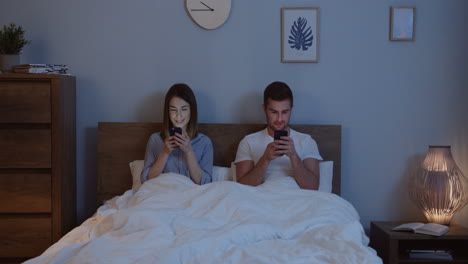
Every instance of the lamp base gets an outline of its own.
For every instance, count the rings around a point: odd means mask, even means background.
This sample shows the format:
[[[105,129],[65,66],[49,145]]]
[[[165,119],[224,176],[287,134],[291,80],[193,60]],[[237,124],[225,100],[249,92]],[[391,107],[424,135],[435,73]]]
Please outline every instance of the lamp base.
[[[450,225],[450,221],[453,216],[453,214],[447,213],[440,213],[428,212],[424,212],[426,218],[428,222],[433,223],[442,224],[440,225],[445,225],[449,226]]]

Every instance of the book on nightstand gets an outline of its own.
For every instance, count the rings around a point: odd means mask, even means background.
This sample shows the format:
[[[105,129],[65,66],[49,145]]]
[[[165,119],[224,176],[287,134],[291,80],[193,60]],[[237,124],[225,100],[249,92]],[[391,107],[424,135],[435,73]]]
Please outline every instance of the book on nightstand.
[[[426,259],[445,260],[453,260],[453,252],[450,250],[409,250],[408,255],[410,259]]]
[[[450,228],[447,226],[439,224],[433,223],[427,223],[427,224],[416,222],[414,223],[406,223],[393,228],[392,231],[411,231],[415,233],[424,234],[435,236],[441,236],[448,232]]]

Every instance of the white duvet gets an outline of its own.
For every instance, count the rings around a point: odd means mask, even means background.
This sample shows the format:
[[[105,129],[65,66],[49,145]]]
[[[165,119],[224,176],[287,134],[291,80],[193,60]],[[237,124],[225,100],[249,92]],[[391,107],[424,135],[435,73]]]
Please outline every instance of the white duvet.
[[[38,263],[215,263],[358,263],[382,263],[373,249],[367,246],[368,240],[359,221],[359,217],[353,206],[343,199],[333,194],[294,188],[295,184],[290,177],[271,181],[259,187],[251,187],[228,181],[216,182],[201,186],[196,185],[187,177],[172,173],[167,173],[147,182],[136,192],[129,190],[123,195],[114,198],[99,208],[95,215],[70,232],[40,256],[25,262],[29,264]]]

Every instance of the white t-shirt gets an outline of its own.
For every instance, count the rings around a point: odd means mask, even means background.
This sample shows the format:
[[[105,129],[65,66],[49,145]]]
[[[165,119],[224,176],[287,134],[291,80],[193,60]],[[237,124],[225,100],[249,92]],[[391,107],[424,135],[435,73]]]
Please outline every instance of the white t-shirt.
[[[235,163],[247,160],[252,160],[256,164],[263,155],[266,147],[270,143],[275,140],[268,133],[267,127],[265,129],[246,136],[242,139],[239,145],[234,163]],[[298,132],[290,128],[290,134],[289,136],[294,142],[295,149],[301,160],[312,158],[319,160],[323,160],[319,153],[317,144],[315,141],[310,135]],[[293,176],[293,172],[290,160],[288,156],[284,155],[271,161],[265,174],[265,180],[271,175]]]

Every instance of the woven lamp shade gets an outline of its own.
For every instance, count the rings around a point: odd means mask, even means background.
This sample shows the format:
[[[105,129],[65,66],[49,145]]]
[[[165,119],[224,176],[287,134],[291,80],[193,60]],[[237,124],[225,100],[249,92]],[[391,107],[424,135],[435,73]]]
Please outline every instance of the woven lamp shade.
[[[468,181],[456,164],[452,156],[450,146],[429,146],[428,152],[417,173],[411,179],[409,185],[409,195],[412,200],[423,212],[429,222],[448,225],[451,219],[455,213],[466,205],[468,201]]]

